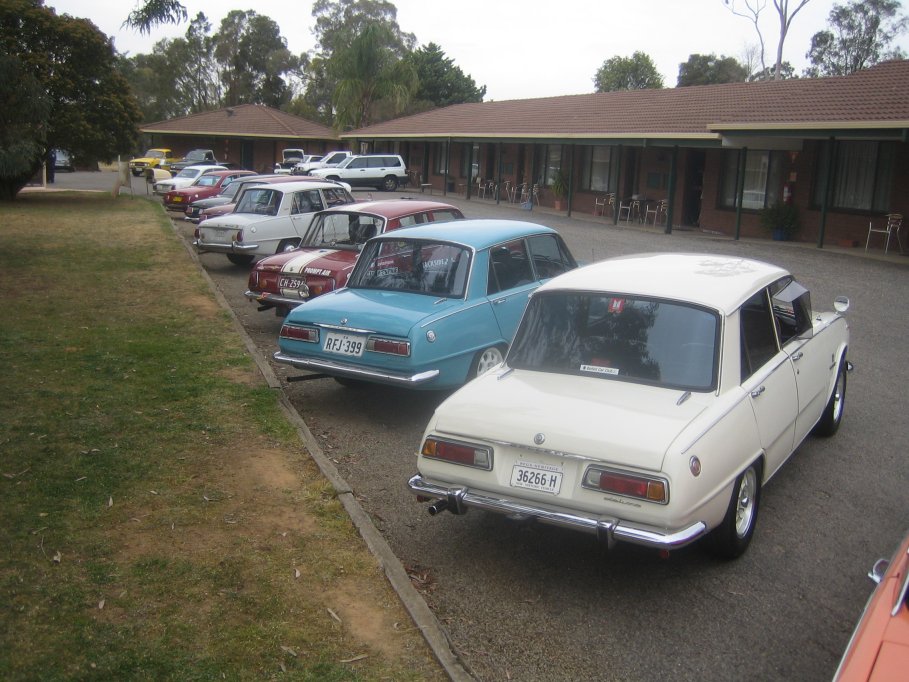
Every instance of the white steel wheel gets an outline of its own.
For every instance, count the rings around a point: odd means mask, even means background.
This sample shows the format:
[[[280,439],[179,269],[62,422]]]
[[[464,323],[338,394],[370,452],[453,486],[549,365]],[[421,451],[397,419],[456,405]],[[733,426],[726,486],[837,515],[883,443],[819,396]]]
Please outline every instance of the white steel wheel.
[[[756,462],[748,466],[736,479],[726,513],[722,521],[704,540],[704,548],[717,557],[724,559],[733,559],[742,555],[750,544],[756,525],[759,508],[761,488],[761,464]]]
[[[502,350],[497,346],[492,346],[477,353],[468,376],[468,380],[479,376],[499,364],[505,359]]]

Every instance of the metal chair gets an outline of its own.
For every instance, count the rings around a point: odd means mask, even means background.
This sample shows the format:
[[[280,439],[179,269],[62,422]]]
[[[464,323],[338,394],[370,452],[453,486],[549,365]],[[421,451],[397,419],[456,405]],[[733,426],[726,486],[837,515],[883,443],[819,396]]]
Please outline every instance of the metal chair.
[[[904,251],[899,233],[902,225],[903,215],[896,213],[890,213],[885,216],[886,221],[884,226],[875,228],[873,220],[869,220],[869,227],[866,242],[865,250],[867,253],[872,233],[880,233],[886,235],[885,242],[885,249],[884,253],[887,254],[889,247],[889,243],[891,236],[895,234],[900,248],[900,252]]]
[[[629,222],[639,217],[640,213],[640,200],[639,195],[636,194],[623,201],[619,201],[618,220],[622,220],[624,211],[626,221]]]
[[[648,221],[649,216],[653,215],[653,225],[656,226],[657,222],[661,220],[666,218],[668,209],[668,200],[663,199],[652,205],[652,208],[649,204],[645,210],[644,221],[645,225]]]
[[[608,208],[613,215],[615,211],[615,193],[608,193],[608,194],[596,197],[595,200],[595,204],[594,215],[600,215],[605,217],[607,208]]]

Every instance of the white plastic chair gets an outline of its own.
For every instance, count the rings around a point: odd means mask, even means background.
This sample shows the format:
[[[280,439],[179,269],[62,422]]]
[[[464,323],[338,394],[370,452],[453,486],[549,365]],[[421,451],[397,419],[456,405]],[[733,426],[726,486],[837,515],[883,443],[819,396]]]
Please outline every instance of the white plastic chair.
[[[891,237],[895,233],[901,253],[903,249],[899,232],[901,228],[903,218],[902,214],[892,213],[885,216],[886,221],[884,226],[875,228],[873,220],[869,221],[869,227],[866,242],[865,250],[867,253],[872,233],[886,234],[885,243],[885,255],[888,251]]]

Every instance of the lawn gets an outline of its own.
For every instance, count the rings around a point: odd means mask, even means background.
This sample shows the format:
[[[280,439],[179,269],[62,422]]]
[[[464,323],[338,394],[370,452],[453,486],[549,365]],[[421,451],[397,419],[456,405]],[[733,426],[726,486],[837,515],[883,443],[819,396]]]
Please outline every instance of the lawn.
[[[0,395],[0,678],[7,680],[103,679],[192,680],[198,679],[403,680],[446,679],[332,491],[256,370],[227,315],[217,304],[158,204],[142,198],[70,193],[35,193],[0,207]]]

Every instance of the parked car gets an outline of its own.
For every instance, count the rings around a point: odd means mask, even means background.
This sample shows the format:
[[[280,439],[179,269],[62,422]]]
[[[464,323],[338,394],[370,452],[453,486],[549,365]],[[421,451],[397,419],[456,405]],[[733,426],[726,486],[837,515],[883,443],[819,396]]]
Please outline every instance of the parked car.
[[[209,149],[193,149],[180,159],[171,163],[170,168],[175,174],[179,174],[183,169],[192,166],[201,166],[205,165],[212,166],[220,165],[224,168],[228,167],[224,164],[219,164],[213,150]]]
[[[154,193],[158,195],[164,195],[174,190],[190,186],[202,175],[206,173],[218,170],[228,170],[222,166],[200,165],[202,166],[188,166],[179,171],[176,175],[168,179],[156,181],[153,186]]]
[[[259,304],[259,311],[274,309],[279,316],[285,316],[289,310],[321,294],[344,287],[364,244],[371,237],[404,227],[423,224],[463,219],[463,213],[452,205],[437,202],[403,199],[369,202],[331,208],[315,214],[299,248],[259,260],[251,270],[246,296],[252,301]]]
[[[137,177],[141,175],[148,168],[160,168],[164,170],[169,170],[171,164],[178,160],[172,156],[172,150],[168,148],[153,148],[147,150],[143,156],[132,159],[129,163],[129,167],[132,174]]]
[[[905,679],[909,664],[909,589],[909,535],[908,533],[890,560],[880,559],[875,563],[868,575],[877,585],[871,595],[860,620],[852,636],[834,677],[834,682],[869,682],[873,680],[898,680]]]
[[[218,194],[222,188],[229,186],[236,179],[243,176],[251,176],[255,175],[252,171],[234,170],[216,170],[199,175],[192,184],[184,188],[175,189],[165,194],[163,201],[166,208],[173,210],[185,211],[192,202],[207,198]]]
[[[288,175],[295,172],[295,168],[301,164],[307,164],[315,160],[321,159],[321,156],[311,155],[306,155],[302,149],[285,149],[283,152],[283,160],[275,164],[274,173]]]
[[[576,267],[575,260],[556,231],[538,224],[500,220],[466,220],[401,229],[372,239],[365,245],[345,288],[325,294],[289,312],[280,332],[276,361],[335,377],[342,385],[364,381],[421,389],[449,389],[460,385],[501,362],[530,294],[542,281]]]
[[[334,182],[307,181],[297,178],[282,183],[253,185],[242,192],[233,213],[199,222],[193,243],[199,252],[225,253],[231,263],[248,266],[257,256],[269,255],[294,248],[299,245],[315,213],[328,207],[355,202],[349,191]]]
[[[323,168],[310,171],[311,175],[318,177],[343,181],[349,183],[353,188],[370,187],[386,191],[394,191],[398,186],[408,183],[408,177],[405,165],[401,156],[397,155],[378,154],[376,155],[367,155],[351,156],[333,168]]]
[[[328,153],[317,160],[313,160],[307,163],[299,163],[292,169],[292,174],[297,175],[307,174],[316,169],[323,168],[332,168],[337,166],[349,157],[353,156],[352,152],[343,150],[339,151],[333,151]]]
[[[762,488],[810,432],[828,437],[837,431],[844,413],[849,327],[840,313],[848,309],[848,299],[836,299],[837,312],[812,311],[809,292],[782,268],[754,260],[710,255],[651,254],[601,261],[552,280],[535,291],[504,364],[452,395],[438,407],[425,431],[410,489],[423,500],[434,500],[430,513],[446,509],[460,515],[472,507],[593,533],[610,544],[619,540],[669,551],[703,538],[716,555],[731,559],[745,552],[754,532]]]
[[[222,184],[217,194],[191,202],[185,209],[184,219],[197,224],[204,209],[230,204],[232,211],[234,201],[240,190],[251,183],[268,178],[279,178],[284,179],[284,176],[251,174],[242,176],[228,184]]]
[[[75,169],[73,163],[71,155],[68,151],[60,149],[53,149],[54,161],[54,170],[57,171],[74,172]]]
[[[203,207],[197,216],[195,222],[199,223],[214,217],[222,216],[234,212],[237,200],[245,189],[255,184],[268,184],[294,182],[327,182],[321,179],[308,176],[290,176],[273,174],[256,176],[252,178],[242,178],[237,194],[227,201],[219,201],[211,206]],[[344,188],[348,193],[352,189],[345,183],[335,183]]]

